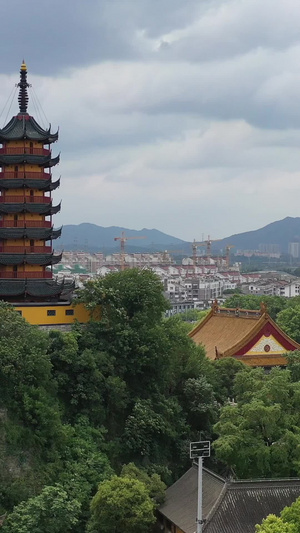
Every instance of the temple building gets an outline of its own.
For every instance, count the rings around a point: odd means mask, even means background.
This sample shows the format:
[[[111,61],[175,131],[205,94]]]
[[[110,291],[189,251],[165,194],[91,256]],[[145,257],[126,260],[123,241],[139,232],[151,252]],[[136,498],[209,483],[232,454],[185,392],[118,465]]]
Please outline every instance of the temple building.
[[[28,112],[28,96],[27,67],[23,61],[20,71],[19,92],[18,98],[19,112],[0,131],[0,141],[2,145],[0,151],[0,299],[11,302],[23,313],[21,307],[28,306],[65,303],[70,307],[70,297],[74,287],[73,282],[59,282],[53,278],[52,267],[61,260],[61,254],[54,254],[52,242],[61,236],[61,228],[54,230],[52,217],[60,211],[60,204],[53,205],[51,194],[60,185],[60,180],[52,181],[52,168],[59,163],[59,155],[52,157],[51,145],[58,140],[58,133],[52,133],[50,128],[44,130]],[[36,313],[27,309],[26,318],[30,321],[30,316],[36,315],[34,323],[39,323]],[[46,313],[45,317],[57,315],[52,309],[52,313]],[[74,316],[74,310],[69,309],[69,315]],[[41,317],[41,306],[37,314]]]
[[[254,533],[255,525],[261,523],[270,513],[278,516],[285,506],[290,506],[300,495],[300,479],[237,480],[225,479],[204,467],[202,488],[203,496],[203,533]],[[166,497],[165,501],[158,510],[158,516],[161,531],[165,533],[195,533],[197,526],[195,518],[197,514],[198,466],[194,464],[185,474],[166,490]]]
[[[202,344],[205,348],[207,357],[212,360],[228,357],[233,357],[252,367],[262,367],[269,368],[275,366],[285,366],[287,362],[284,354],[290,351],[300,350],[300,345],[283,332],[279,326],[271,319],[265,306],[261,305],[260,310],[250,310],[221,308],[215,301],[210,313],[188,334],[196,344]]]

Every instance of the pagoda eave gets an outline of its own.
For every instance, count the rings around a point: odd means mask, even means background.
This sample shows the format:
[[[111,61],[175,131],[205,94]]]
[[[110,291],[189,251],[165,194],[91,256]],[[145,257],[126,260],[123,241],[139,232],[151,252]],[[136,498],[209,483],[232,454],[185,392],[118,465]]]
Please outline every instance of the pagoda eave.
[[[50,144],[56,142],[58,139],[58,131],[52,134],[49,127],[48,131],[41,128],[34,118],[26,113],[19,113],[18,115],[13,117],[6,126],[2,129],[0,129],[0,142],[16,141],[21,140],[26,140],[33,141]]]
[[[25,239],[29,239],[44,240],[44,241],[57,239],[61,236],[62,228],[55,229],[51,228],[17,228],[11,227],[13,228],[0,228],[0,240]]]
[[[0,179],[0,190],[2,189],[6,190],[13,189],[19,189],[24,188],[40,190],[47,192],[57,189],[60,185],[60,178],[54,182],[51,181],[51,175],[48,179],[31,179],[25,178],[5,179],[7,178]]]
[[[29,296],[39,299],[63,297],[64,295],[65,299],[69,296],[75,288],[74,282],[59,282],[55,280],[26,280],[28,279],[20,280],[6,280],[0,279],[0,298],[12,299],[12,298]]]
[[[57,255],[52,254],[38,254],[32,253],[14,254],[8,253],[2,252],[4,253],[0,253],[0,265],[4,266],[26,265],[24,264],[33,265],[44,266],[48,266],[56,264],[60,262],[62,257],[62,253]]]
[[[21,164],[37,165],[44,168],[49,168],[54,166],[58,164],[60,159],[59,155],[54,158],[50,155],[42,156],[44,155],[24,154],[17,155],[9,154],[0,154],[0,166],[16,165]]]
[[[55,214],[59,212],[61,208],[61,203],[53,207],[51,203],[47,204],[41,204],[33,203],[27,202],[29,203],[6,203],[0,204],[0,213],[1,214],[30,213],[45,215],[46,216]]]

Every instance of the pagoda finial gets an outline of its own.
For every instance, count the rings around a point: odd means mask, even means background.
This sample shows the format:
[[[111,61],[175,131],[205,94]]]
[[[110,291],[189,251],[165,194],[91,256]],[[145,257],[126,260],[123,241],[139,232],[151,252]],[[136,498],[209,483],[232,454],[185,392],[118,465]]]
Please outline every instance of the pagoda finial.
[[[25,63],[24,58],[20,69],[20,81],[17,85],[19,88],[19,97],[18,95],[19,109],[21,114],[27,113],[28,99],[28,94],[27,90],[29,86],[28,82],[27,81],[27,67]]]

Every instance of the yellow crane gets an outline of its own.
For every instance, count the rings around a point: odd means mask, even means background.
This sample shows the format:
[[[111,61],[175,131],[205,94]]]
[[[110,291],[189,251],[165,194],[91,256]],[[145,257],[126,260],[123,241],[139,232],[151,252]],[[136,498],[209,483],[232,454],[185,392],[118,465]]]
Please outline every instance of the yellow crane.
[[[197,248],[202,246],[206,246],[205,242],[196,242],[194,238],[194,241],[192,243],[192,252],[193,266],[196,266],[197,260]]]
[[[162,260],[164,264],[168,264],[170,262],[167,256],[170,254],[178,253],[182,253],[183,252],[182,248],[181,250],[164,250],[162,256]]]
[[[206,245],[206,251],[207,257],[211,257],[211,247],[213,242],[216,242],[221,240],[223,239],[214,239],[212,240],[208,234],[208,239],[202,242]]]
[[[136,239],[143,239],[147,237],[143,236],[137,236],[127,237],[124,231],[122,231],[121,236],[115,237],[114,236],[114,241],[120,241],[120,260],[121,270],[123,271],[125,268],[125,242],[129,240]]]
[[[235,245],[227,245],[226,248],[226,264],[228,269],[230,265],[230,252],[231,248],[235,247]]]

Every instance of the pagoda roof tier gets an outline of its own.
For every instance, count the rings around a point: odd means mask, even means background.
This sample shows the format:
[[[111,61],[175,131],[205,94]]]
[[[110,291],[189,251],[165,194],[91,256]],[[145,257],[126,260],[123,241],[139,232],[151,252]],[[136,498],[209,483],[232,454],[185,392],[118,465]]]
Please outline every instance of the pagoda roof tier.
[[[57,255],[51,254],[46,254],[28,253],[20,254],[0,253],[0,265],[6,265],[6,266],[27,264],[32,265],[47,266],[56,264],[60,262],[62,257],[62,253]]]
[[[0,205],[0,215],[3,214],[31,213],[43,215],[47,216],[55,214],[59,212],[61,207],[61,203],[56,206],[52,206],[51,203],[47,204],[22,203],[21,203],[4,203]]]
[[[49,144],[54,142],[58,140],[58,132],[54,133],[51,133],[51,126],[46,130],[41,127],[36,121],[33,117],[26,113],[19,113],[18,115],[13,117],[3,129],[0,129],[0,142],[4,143],[8,141],[25,140],[36,141]]]
[[[15,239],[30,239],[45,240],[45,241],[49,240],[53,240],[58,238],[61,236],[62,228],[57,229],[49,228],[28,228],[0,228],[0,240]]]
[[[47,155],[22,154],[17,155],[11,154],[0,154],[0,166],[13,165],[26,164],[35,165],[39,165],[40,167],[49,168],[54,166],[59,163],[60,158],[59,154],[56,158],[51,158],[51,154]]]
[[[37,298],[54,297],[62,296],[66,298],[75,288],[75,282],[65,281],[59,282],[55,280],[4,280],[0,279],[0,297],[4,297],[6,298],[13,297],[28,296]]]
[[[51,181],[51,175],[49,178],[43,179],[29,179],[25,178],[19,179],[20,178],[4,179],[6,178],[0,180],[0,190],[3,189],[7,190],[10,189],[19,189],[24,188],[40,190],[46,191],[50,191],[54,190],[60,186],[60,178],[54,182]]]

